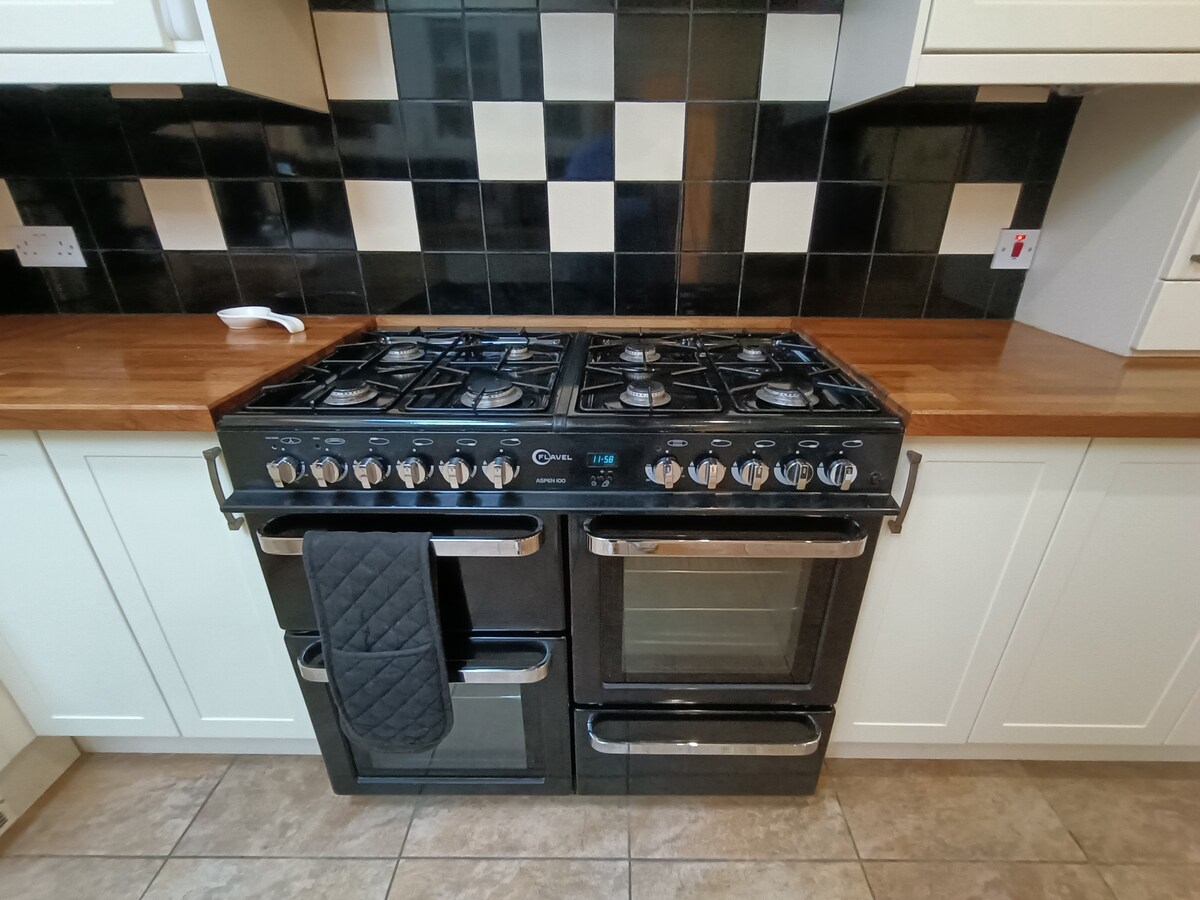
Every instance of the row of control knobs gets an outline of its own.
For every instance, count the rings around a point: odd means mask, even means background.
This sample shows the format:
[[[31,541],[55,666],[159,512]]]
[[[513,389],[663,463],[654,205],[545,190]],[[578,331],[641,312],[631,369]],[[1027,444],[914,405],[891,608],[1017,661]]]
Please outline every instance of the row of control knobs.
[[[756,491],[761,489],[773,476],[780,482],[797,490],[805,490],[815,478],[830,486],[847,492],[857,477],[859,468],[851,461],[843,457],[834,457],[816,466],[799,456],[795,455],[784,458],[772,468],[762,459],[756,456],[744,457],[732,466],[732,475],[735,481]],[[715,454],[697,457],[686,469],[688,476],[697,483],[711,490],[717,489],[729,470]],[[664,455],[647,466],[647,476],[654,482],[671,490],[682,478],[685,469],[673,455]]]
[[[390,476],[393,467],[381,456],[369,456],[356,460],[350,465],[332,455],[321,456],[308,466],[294,457],[284,455],[268,463],[266,469],[275,487],[282,488],[293,484],[309,472],[320,488],[332,487],[345,479],[351,472],[363,488],[373,488]],[[456,455],[436,465],[424,457],[415,454],[397,462],[395,468],[396,474],[407,488],[415,488],[430,480],[436,470],[450,487],[456,489],[463,487],[479,471],[467,457]],[[506,454],[499,454],[482,465],[485,477],[498,489],[507,486],[517,475],[519,468],[515,460]]]

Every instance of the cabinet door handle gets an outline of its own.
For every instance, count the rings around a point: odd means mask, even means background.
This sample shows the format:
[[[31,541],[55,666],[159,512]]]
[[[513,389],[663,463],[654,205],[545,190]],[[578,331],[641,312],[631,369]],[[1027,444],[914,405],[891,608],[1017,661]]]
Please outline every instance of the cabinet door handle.
[[[1200,253],[1190,255],[1190,261],[1195,264],[1200,264]]]
[[[909,450],[906,455],[910,463],[906,481],[905,492],[898,515],[894,519],[888,520],[888,529],[895,534],[901,533],[905,519],[908,513],[915,491],[919,467],[923,456],[917,451]]]
[[[226,501],[220,479],[216,460],[222,455],[221,447],[213,447],[202,452],[207,465],[209,477],[213,492],[219,506]],[[224,516],[229,530],[234,531],[239,530],[245,520],[228,512],[222,510],[222,515]]]

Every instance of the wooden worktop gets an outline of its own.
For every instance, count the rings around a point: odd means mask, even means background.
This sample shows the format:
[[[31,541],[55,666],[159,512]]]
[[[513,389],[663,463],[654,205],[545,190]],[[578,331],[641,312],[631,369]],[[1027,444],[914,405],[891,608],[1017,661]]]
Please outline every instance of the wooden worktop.
[[[59,316],[0,316],[0,429],[68,430],[212,431],[215,417],[243,401],[261,384],[322,356],[332,346],[370,326],[371,320],[364,317],[305,317],[306,331],[292,336],[277,325],[232,332],[213,315]]]

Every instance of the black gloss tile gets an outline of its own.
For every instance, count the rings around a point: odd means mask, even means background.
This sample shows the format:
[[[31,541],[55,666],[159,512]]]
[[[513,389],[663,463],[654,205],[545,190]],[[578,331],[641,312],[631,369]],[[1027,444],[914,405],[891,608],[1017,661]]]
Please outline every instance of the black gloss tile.
[[[65,164],[59,153],[45,108],[44,92],[31,88],[0,87],[0,177],[25,176],[61,176],[66,174]]]
[[[368,313],[365,292],[356,253],[296,253],[295,262],[307,311],[313,315],[362,315]]]
[[[135,179],[115,179],[111,180],[88,179],[75,181],[75,186],[97,246],[101,249],[160,249],[160,244],[140,182]]]
[[[544,12],[581,12],[586,11],[599,12],[610,11],[614,9],[616,5],[615,0],[541,0],[540,9]]]
[[[537,0],[463,0],[463,4],[468,11],[473,10],[520,10],[537,9]]]
[[[423,254],[427,280],[430,310],[433,315],[455,314],[482,315],[491,313],[485,254],[479,253],[427,253]]]
[[[175,285],[183,311],[187,313],[212,313],[224,308],[242,305],[228,254],[219,252],[170,251],[165,254]]]
[[[9,190],[23,223],[32,226],[68,226],[73,228],[82,249],[94,249],[95,245],[87,219],[72,182],[66,179],[14,178],[6,180]]]
[[[693,9],[698,10],[724,12],[759,11],[765,11],[767,7],[767,0],[693,0]]]
[[[183,311],[163,254],[158,252],[128,251],[105,251],[101,254],[122,313],[178,313]]]
[[[969,182],[1013,182],[1022,180],[1030,163],[1043,115],[1041,104],[1023,104],[978,104],[973,108],[971,124],[964,150],[959,180]]]
[[[127,176],[137,174],[121,127],[116,104],[106,88],[71,88],[54,89],[46,95],[46,107],[67,171],[76,176],[100,177]]]
[[[1051,197],[1054,185],[1050,182],[1027,182],[1022,186],[1010,228],[1038,229],[1042,227]]]
[[[415,206],[422,249],[427,251],[468,250],[484,250],[484,242],[481,211],[480,185],[476,182],[420,182],[413,185]]]
[[[615,247],[617,251],[648,252],[676,252],[678,245],[681,184],[674,182],[616,182],[615,187]]]
[[[891,170],[891,179],[895,181],[954,181],[959,169],[959,162],[966,139],[972,106],[953,103],[929,103],[902,106]]]
[[[400,103],[390,101],[331,101],[330,105],[343,172],[346,179],[390,179],[403,180],[409,177],[407,146]]]
[[[1027,273],[1023,270],[995,270],[993,274],[994,284],[987,312],[987,318],[1009,320],[1014,318]]]
[[[683,12],[690,8],[691,0],[620,0],[619,9],[624,10],[651,10]]]
[[[890,172],[897,136],[896,119],[899,111],[895,106],[868,105],[831,114],[828,121],[821,175],[822,180],[885,180]]]
[[[688,95],[690,99],[756,99],[762,62],[766,15],[705,15],[693,17]]]
[[[274,174],[281,177],[341,178],[342,174],[330,116],[292,108],[279,104],[269,108],[264,115],[264,130]]]
[[[313,11],[335,11],[358,12],[380,11],[387,8],[386,0],[310,0],[310,6]]]
[[[681,253],[679,257],[679,287],[677,309],[678,315],[736,315],[738,306],[738,294],[742,257],[737,254]]]
[[[462,0],[386,0],[385,5],[390,11],[456,10],[462,8]]]
[[[1045,105],[1042,122],[1026,175],[1030,180],[1051,181],[1055,180],[1071,133],[1081,98],[1066,98],[1053,95]]]
[[[953,190],[953,184],[902,183],[889,185],[886,190],[875,248],[876,252],[887,253],[917,252],[922,253],[937,253],[941,242]]]
[[[617,100],[684,100],[687,95],[687,77],[689,17],[675,15],[617,13],[615,29],[615,96]]]
[[[744,183],[726,182],[686,182],[684,188],[681,249],[687,251],[741,251],[744,245],[749,184]]]
[[[203,177],[205,173],[187,105],[180,100],[131,100],[117,102],[119,118],[139,176],[169,178]]]
[[[827,255],[809,254],[807,264],[803,297],[800,312],[801,316],[857,317],[861,315],[871,261],[870,255]]]
[[[773,12],[779,11],[798,12],[813,14],[839,14],[843,13],[844,0],[769,0],[769,9]]]
[[[876,254],[872,260],[870,274],[863,305],[863,316],[870,317],[914,318],[922,315],[928,294],[936,256],[891,256]]]
[[[228,178],[264,177],[270,175],[272,170],[258,104],[249,102],[231,102],[224,99],[192,103],[193,126],[202,161],[209,177]]]
[[[359,257],[369,313],[377,315],[392,314],[427,314],[429,310],[426,294],[425,277],[421,254],[416,252],[361,252]]]
[[[544,121],[548,178],[552,180],[577,180],[598,181],[614,179],[614,126],[615,104],[606,102],[555,102],[544,104]]]
[[[719,103],[703,103],[689,102],[686,108],[686,122],[684,176],[686,180],[749,180],[750,176],[755,133],[756,104],[735,102]]]
[[[269,305],[274,311],[295,315],[306,313],[294,258],[291,253],[230,253],[243,305]]]
[[[806,262],[806,254],[746,254],[744,261],[739,309],[739,316],[794,316],[799,314],[803,290]]]
[[[553,312],[550,267],[550,257],[548,253],[489,253],[487,257],[491,287],[492,313],[498,315],[547,315]]]
[[[277,185],[269,181],[213,181],[212,185],[218,214],[227,245],[230,249],[243,248],[285,248],[289,246],[287,228],[283,217]]]
[[[618,253],[615,258],[615,314],[620,315],[673,315],[675,311],[677,290],[677,258],[675,254],[640,254]]]
[[[473,98],[482,101],[537,101],[542,99],[542,62],[537,13],[509,13],[500,14],[469,13],[466,17],[467,42]]]
[[[43,271],[59,313],[116,313],[120,311],[99,252],[84,250],[83,255],[87,264],[86,268],[50,268]]]
[[[809,248],[811,252],[869,252],[873,247],[884,187],[874,184],[836,183],[824,182],[818,186]]]
[[[340,181],[283,181],[279,185],[292,246],[297,250],[325,250],[352,249],[356,246],[344,182]]]
[[[990,267],[992,257],[988,255],[942,255],[937,258],[927,303],[924,310],[924,318],[983,318],[986,314],[993,286],[993,271]]]
[[[0,314],[33,314],[52,313],[57,312],[52,294],[41,269],[36,267],[22,267],[15,252],[10,250],[0,250],[0,295],[3,299],[0,303]]]
[[[489,251],[498,250],[549,251],[547,188],[545,182],[519,183],[490,182],[481,184],[484,222],[487,247]]]
[[[614,308],[614,254],[598,253],[552,253],[553,310],[555,315],[612,315]]]
[[[402,103],[403,120],[408,143],[411,172],[414,179],[464,179],[477,178],[478,172],[472,110],[470,103],[435,103],[416,101]]]
[[[463,16],[456,14],[392,13],[390,19],[398,87],[401,98],[409,99],[469,99],[470,93]]]
[[[757,181],[816,181],[819,173],[827,110],[827,103],[797,102],[793,103],[761,103],[758,121],[753,179]]]

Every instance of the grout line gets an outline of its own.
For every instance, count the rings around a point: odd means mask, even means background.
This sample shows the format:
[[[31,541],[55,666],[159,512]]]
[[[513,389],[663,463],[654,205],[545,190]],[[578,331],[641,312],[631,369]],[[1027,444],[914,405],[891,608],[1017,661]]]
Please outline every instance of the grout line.
[[[386,900],[391,895],[396,879],[400,862],[402,857],[398,856],[394,865],[393,870],[386,889],[382,895],[381,900]]]
[[[238,755],[233,755],[223,771],[189,821],[187,826],[176,840],[166,857],[171,857],[206,806],[213,795],[220,786],[239,757]]]

